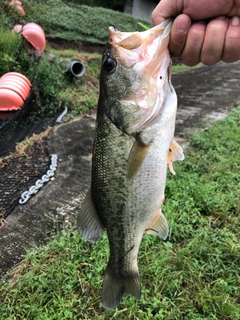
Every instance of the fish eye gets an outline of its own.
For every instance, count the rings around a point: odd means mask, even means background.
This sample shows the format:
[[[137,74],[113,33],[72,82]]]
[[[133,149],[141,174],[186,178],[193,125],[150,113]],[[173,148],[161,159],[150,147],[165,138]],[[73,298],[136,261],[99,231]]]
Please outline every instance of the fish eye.
[[[108,57],[103,63],[103,65],[104,69],[108,72],[110,72],[114,70],[116,66],[116,61],[113,59]]]

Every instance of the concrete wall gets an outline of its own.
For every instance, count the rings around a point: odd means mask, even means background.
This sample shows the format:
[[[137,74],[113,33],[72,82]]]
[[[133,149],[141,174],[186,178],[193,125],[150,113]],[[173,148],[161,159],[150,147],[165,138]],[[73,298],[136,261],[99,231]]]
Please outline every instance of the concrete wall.
[[[129,0],[127,1],[126,2],[124,12],[130,14],[135,17],[138,18],[146,20],[151,22],[151,15],[153,10],[156,6],[157,4],[155,0],[155,2],[146,0]]]

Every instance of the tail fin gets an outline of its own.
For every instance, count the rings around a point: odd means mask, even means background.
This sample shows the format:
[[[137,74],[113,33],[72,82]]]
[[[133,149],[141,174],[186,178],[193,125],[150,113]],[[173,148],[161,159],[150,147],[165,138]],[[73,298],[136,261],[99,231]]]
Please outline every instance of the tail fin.
[[[120,302],[123,295],[125,294],[129,294],[133,296],[138,300],[140,299],[141,293],[140,280],[139,273],[130,273],[127,275],[117,275],[113,273],[109,267],[107,267],[103,283],[102,294],[102,301],[104,308],[108,309],[112,309],[117,307]]]

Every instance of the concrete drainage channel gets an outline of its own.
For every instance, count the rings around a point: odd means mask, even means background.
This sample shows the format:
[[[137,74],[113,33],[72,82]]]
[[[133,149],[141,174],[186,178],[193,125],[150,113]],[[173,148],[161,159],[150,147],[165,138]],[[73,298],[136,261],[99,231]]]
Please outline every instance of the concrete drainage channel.
[[[47,149],[42,143],[35,144],[34,152],[29,153],[27,157],[13,158],[0,169],[0,188],[1,192],[0,203],[0,228],[4,227],[4,222],[16,205],[18,205],[20,198],[23,192],[29,189],[36,181],[40,177],[45,174],[46,170],[49,166],[49,157]]]
[[[50,155],[54,154],[58,155],[58,164],[53,179],[46,183],[24,206],[17,205],[8,217],[0,231],[0,249],[1,255],[0,276],[2,276],[24,258],[25,250],[47,242],[48,236],[55,227],[61,228],[62,224],[71,223],[75,224],[78,210],[89,187],[91,170],[91,156],[95,124],[95,114],[55,127],[45,143],[40,147],[48,149],[49,155],[45,153],[45,160],[38,155],[36,165],[47,160],[44,170],[38,172],[34,178],[34,182],[42,177],[48,169],[51,159]],[[240,100],[239,80],[240,62],[230,64],[220,63],[211,67],[204,66],[177,73],[172,76],[172,81],[178,95],[179,103],[176,126],[176,135],[180,144],[186,144],[191,133],[209,125],[213,121],[225,116]],[[0,200],[4,190],[2,186],[7,184],[6,180],[10,181],[12,173],[8,172],[3,177],[0,173]],[[18,168],[21,159],[15,159],[14,167]],[[20,180],[30,175],[22,171]],[[32,158],[30,153],[28,161],[33,162]],[[32,154],[37,151],[32,149]]]

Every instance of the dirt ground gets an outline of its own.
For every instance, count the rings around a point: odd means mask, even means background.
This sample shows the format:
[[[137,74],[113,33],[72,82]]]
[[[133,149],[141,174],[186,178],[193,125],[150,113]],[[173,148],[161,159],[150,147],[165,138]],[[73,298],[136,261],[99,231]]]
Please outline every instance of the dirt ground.
[[[17,205],[4,221],[0,231],[0,277],[5,275],[12,268],[23,259],[26,250],[46,243],[51,232],[57,228],[61,229],[62,225],[69,223],[75,224],[78,210],[90,185],[91,165],[91,156],[95,124],[95,113],[65,124],[55,126],[45,143],[40,147],[43,153],[42,160],[39,156],[38,163],[41,161],[45,163],[42,169],[35,168],[34,174],[30,177],[29,171],[26,171],[26,161],[16,161],[10,165],[9,174],[0,174],[0,203],[6,193],[12,193],[12,201],[16,201],[18,195],[14,195],[12,188],[7,189],[1,187],[10,181],[11,173],[18,166],[24,179],[33,181],[40,178],[49,165],[49,158],[53,153],[58,155],[58,165],[53,178],[47,183],[24,205]],[[202,66],[173,74],[172,81],[177,93],[179,102],[176,124],[176,136],[179,143],[186,148],[189,137],[192,133],[209,126],[211,122],[223,117],[240,102],[239,78],[240,72],[240,61],[232,64],[220,63],[211,67]],[[29,153],[27,159],[30,164],[34,153],[34,147]]]

